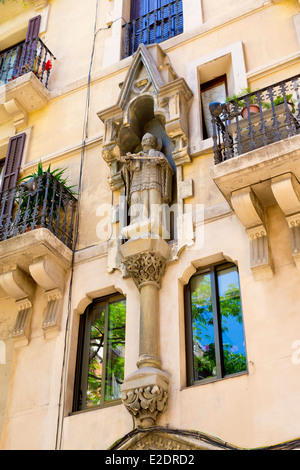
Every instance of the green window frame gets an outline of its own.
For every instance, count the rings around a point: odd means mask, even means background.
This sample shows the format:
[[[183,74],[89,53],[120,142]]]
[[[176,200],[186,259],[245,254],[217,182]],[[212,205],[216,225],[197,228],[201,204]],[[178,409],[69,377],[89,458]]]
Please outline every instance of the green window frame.
[[[247,362],[240,289],[238,269],[233,263],[222,263],[198,271],[191,278],[185,289],[186,352],[187,366],[187,386],[221,379],[225,377],[247,373]]]
[[[95,300],[87,308],[85,312],[80,318],[77,353],[77,360],[73,404],[73,412],[120,403],[121,399],[121,388],[124,378],[125,346],[126,306],[126,300],[124,296],[120,295],[115,295]]]

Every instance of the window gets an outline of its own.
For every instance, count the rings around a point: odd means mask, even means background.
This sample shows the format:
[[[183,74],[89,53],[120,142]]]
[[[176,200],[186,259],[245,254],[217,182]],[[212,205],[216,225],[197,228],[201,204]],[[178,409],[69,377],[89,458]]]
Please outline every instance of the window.
[[[182,0],[132,0],[131,5],[131,21],[125,25],[126,36],[125,39],[125,57],[133,54],[141,43],[148,44],[158,43],[183,32],[183,17]]]
[[[208,381],[247,371],[244,335],[238,271],[236,266],[228,263],[215,266],[197,273],[191,279],[186,288],[186,333],[188,385],[203,381]]]
[[[77,365],[75,377],[75,389],[73,405],[73,411],[77,411],[91,408],[97,406],[101,406],[118,401],[121,396],[121,387],[124,377],[124,360],[125,338],[126,308],[126,303],[125,298],[119,295],[97,300],[92,303],[81,317],[79,328],[79,335],[77,355]]]
[[[42,59],[41,55],[41,51],[38,51],[38,37],[41,19],[41,15],[39,15],[29,20],[25,42],[24,40],[5,50],[0,52],[0,84],[8,82],[30,71],[33,71],[38,61],[40,65]]]
[[[209,104],[212,102],[219,102],[223,103],[226,101],[227,93],[227,82],[226,75],[222,75],[201,85],[201,97],[202,109],[203,131],[203,139],[205,139],[213,136],[213,128],[211,120],[211,115],[209,109]]]

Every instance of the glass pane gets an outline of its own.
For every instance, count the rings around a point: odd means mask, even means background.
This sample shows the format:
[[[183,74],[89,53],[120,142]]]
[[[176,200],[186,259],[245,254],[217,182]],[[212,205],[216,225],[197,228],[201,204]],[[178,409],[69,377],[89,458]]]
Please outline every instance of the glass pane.
[[[88,373],[88,382],[86,400],[86,408],[100,404],[101,394],[102,367],[103,361],[104,336],[105,318],[105,305],[101,305],[93,310],[91,327],[90,332],[89,360]]]
[[[105,394],[104,400],[113,400],[121,397],[121,388],[124,378],[124,364],[125,342],[126,305],[125,299],[124,300],[116,301],[109,304],[109,318],[107,344],[106,367]]]
[[[207,133],[207,137],[213,137],[213,129],[212,118],[209,109],[209,104],[212,102],[219,102],[224,103],[226,100],[226,87],[225,82],[220,84],[219,84],[201,92],[201,98],[202,102],[204,119]]]
[[[195,381],[210,377],[216,376],[215,344],[214,337],[214,331],[212,305],[211,290],[210,274],[201,274],[191,278],[191,298],[192,320],[192,332],[193,354],[193,363],[194,379]]]
[[[230,267],[220,270],[217,274],[219,294],[221,322],[223,350],[225,375],[228,375],[246,370],[246,358],[244,334],[243,328],[241,304],[238,273],[236,267]]]

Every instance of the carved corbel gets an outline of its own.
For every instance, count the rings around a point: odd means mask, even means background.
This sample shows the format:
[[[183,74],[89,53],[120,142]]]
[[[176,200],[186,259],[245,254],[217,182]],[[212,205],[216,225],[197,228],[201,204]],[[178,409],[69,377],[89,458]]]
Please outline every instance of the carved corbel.
[[[17,301],[27,298],[32,296],[34,292],[35,286],[31,278],[23,271],[16,265],[5,268],[4,272],[0,276],[0,284],[3,289],[9,296]]]
[[[272,277],[273,273],[273,265],[269,246],[264,213],[264,210],[260,202],[257,198],[250,186],[241,190],[236,191],[232,193],[231,202],[233,209],[245,228],[250,241],[250,261],[251,269],[256,280],[264,279]]]
[[[271,181],[271,187],[275,198],[279,206],[285,215],[288,226],[290,231],[290,235],[292,255],[297,268],[300,268],[300,184],[292,173],[288,173],[274,178]]]
[[[32,304],[28,297],[21,300],[16,301],[17,306],[18,308],[18,312],[17,319],[14,326],[12,334],[12,338],[15,344],[15,347],[21,347],[25,346],[29,343],[30,335],[30,330],[32,310]]]
[[[28,121],[28,113],[22,105],[15,99],[12,99],[4,103],[4,107],[8,113],[12,116],[14,125],[17,131],[21,128],[27,125]]]
[[[47,257],[37,258],[29,267],[31,275],[38,285],[44,289],[47,300],[47,304],[43,320],[42,327],[46,338],[51,337],[58,333],[60,327],[62,294],[64,287],[65,275],[65,271],[50,258]]]
[[[5,268],[5,272],[0,277],[0,285],[9,296],[15,299],[18,310],[17,318],[12,333],[12,338],[15,343],[16,347],[21,347],[28,344],[30,336],[30,328],[32,308],[32,304],[30,298],[32,298],[34,294],[35,286],[31,278],[17,266],[13,265]]]
[[[54,289],[46,292],[47,301],[47,305],[43,320],[42,327],[46,339],[52,338],[54,336],[58,333],[60,329],[60,325],[62,304],[62,292],[58,289]]]

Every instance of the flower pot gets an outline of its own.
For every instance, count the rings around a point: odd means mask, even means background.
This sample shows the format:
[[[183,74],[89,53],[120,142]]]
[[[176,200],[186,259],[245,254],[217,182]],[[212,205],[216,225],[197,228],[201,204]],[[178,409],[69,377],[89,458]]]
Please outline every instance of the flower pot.
[[[250,113],[254,113],[256,114],[260,112],[260,110],[259,106],[252,104],[251,105],[250,103],[249,108]],[[246,107],[244,107],[241,112],[241,114],[243,118],[247,118],[248,116],[248,108]]]

